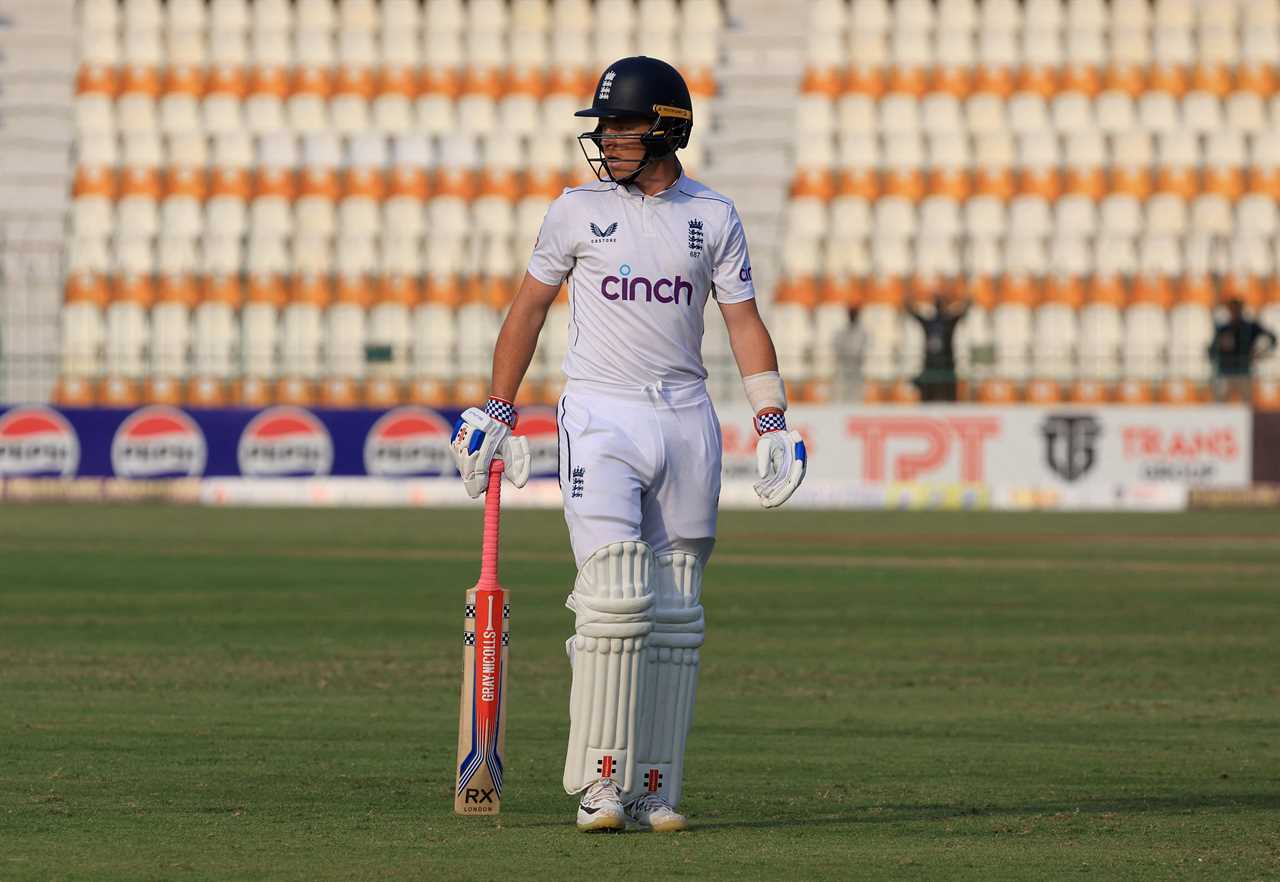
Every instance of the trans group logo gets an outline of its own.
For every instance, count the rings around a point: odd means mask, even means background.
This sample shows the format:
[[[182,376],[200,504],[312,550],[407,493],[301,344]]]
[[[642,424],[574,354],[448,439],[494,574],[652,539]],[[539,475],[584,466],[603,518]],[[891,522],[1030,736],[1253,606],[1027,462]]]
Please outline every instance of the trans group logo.
[[[1102,430],[1101,423],[1095,416],[1086,414],[1055,414],[1047,417],[1040,428],[1045,441],[1045,462],[1054,473],[1069,482],[1074,482],[1087,474],[1094,466],[1097,456],[1097,440]]]
[[[112,470],[118,477],[146,479],[193,477],[203,474],[207,456],[206,438],[200,428],[188,414],[175,408],[166,406],[149,406],[136,411],[127,417],[116,432],[111,445]]]
[[[0,477],[70,477],[76,474],[80,458],[79,437],[61,413],[45,407],[14,407],[0,416]]]
[[[530,474],[534,476],[557,476],[559,468],[559,444],[555,409],[542,406],[529,406],[521,409],[517,427],[513,434],[527,438],[530,451]]]
[[[242,475],[256,477],[310,477],[328,475],[333,464],[333,442],[326,427],[308,410],[290,406],[276,406],[265,410],[253,418],[243,431],[237,447],[238,464]]]
[[[382,416],[369,431],[364,444],[364,461],[366,474],[389,477],[434,476],[455,472],[450,447],[451,427],[440,415],[429,409],[409,406],[393,409]]]

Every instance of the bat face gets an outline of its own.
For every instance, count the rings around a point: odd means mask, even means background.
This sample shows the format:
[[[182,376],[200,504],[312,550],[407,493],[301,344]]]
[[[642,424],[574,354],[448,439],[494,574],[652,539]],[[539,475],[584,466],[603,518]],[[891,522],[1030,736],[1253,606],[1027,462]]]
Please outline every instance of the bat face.
[[[498,572],[500,508],[502,461],[496,458],[490,466],[485,505],[481,574],[476,586],[467,591],[464,633],[464,672],[461,694],[454,808],[456,813],[468,815],[498,814],[501,808],[506,716],[505,708],[509,606],[506,592],[499,583]]]
[[[468,815],[497,814],[501,807],[506,716],[505,707],[509,607],[506,600],[506,591],[496,584],[491,586],[478,586],[467,591],[464,637],[464,674],[461,697],[455,796],[455,812]]]

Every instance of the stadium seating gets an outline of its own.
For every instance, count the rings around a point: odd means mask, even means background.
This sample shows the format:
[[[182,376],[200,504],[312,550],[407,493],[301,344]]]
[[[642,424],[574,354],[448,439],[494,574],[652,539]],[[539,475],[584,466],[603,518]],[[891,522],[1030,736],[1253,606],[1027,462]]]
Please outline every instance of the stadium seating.
[[[564,186],[592,179],[575,139],[585,126],[571,114],[589,101],[599,67],[621,56],[642,50],[676,62],[701,103],[713,93],[724,16],[714,0],[202,0],[86,0],[79,6],[81,61],[74,106],[78,134],[58,402],[128,406],[145,401],[199,405],[452,403],[473,400],[484,392],[493,340],[548,203]],[[564,346],[565,306],[558,303],[525,396],[551,401]],[[695,171],[702,149],[697,140],[681,159]]]
[[[810,7],[807,66],[796,110],[795,176],[788,203],[775,320],[786,347],[827,352],[841,325],[820,318],[834,303],[860,307],[859,321],[867,337],[862,368],[868,400],[913,400],[921,355],[901,306],[941,291],[973,303],[958,332],[958,367],[967,396],[989,401],[1192,401],[1206,397],[1211,370],[1206,351],[1216,305],[1235,296],[1268,318],[1280,313],[1276,200],[1280,195],[1280,100],[1276,99],[1280,6],[1272,0],[1233,0],[1205,5],[1182,0],[1026,0],[897,0],[814,0]],[[815,356],[794,373],[800,395],[821,401],[829,392],[835,364]],[[1259,369],[1265,379],[1280,369],[1274,358]]]
[[[720,0],[85,0],[79,5],[81,62],[73,111],[78,134],[63,320],[61,403],[126,405],[148,400],[199,404],[464,402],[483,392],[488,351],[550,198],[591,174],[574,140],[598,68],[638,50],[674,60],[690,82],[703,120],[682,160],[695,173],[701,164],[727,20]],[[794,397],[822,401],[844,392],[839,341],[853,306],[866,339],[858,369],[867,400],[913,402],[925,343],[903,305],[929,310],[938,290],[972,302],[956,338],[962,395],[983,401],[1194,401],[1207,397],[1212,371],[1206,350],[1219,305],[1237,296],[1274,328],[1280,315],[1280,0],[807,0],[804,74],[794,104],[794,173],[777,242],[752,240],[757,263],[779,267],[757,279]],[[567,340],[561,295],[522,393],[530,400],[551,400]],[[1280,357],[1258,365],[1260,389],[1280,389]]]

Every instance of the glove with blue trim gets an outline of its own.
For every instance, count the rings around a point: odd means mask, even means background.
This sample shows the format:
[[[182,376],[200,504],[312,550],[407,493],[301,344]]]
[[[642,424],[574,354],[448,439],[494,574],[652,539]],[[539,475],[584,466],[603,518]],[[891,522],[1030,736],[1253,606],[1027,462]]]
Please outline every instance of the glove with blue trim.
[[[759,412],[755,418],[756,429],[760,436],[757,446],[757,473],[760,480],[753,485],[765,509],[782,505],[792,495],[802,482],[807,468],[807,456],[803,439],[797,431],[787,430],[784,413],[780,410],[772,409]]]
[[[478,498],[487,488],[490,465],[496,454],[504,461],[504,476],[517,487],[525,487],[530,471],[530,455],[527,438],[511,434],[517,423],[517,410],[511,402],[491,396],[483,409],[472,407],[463,412],[454,425],[451,446],[454,457],[468,495],[472,498]]]

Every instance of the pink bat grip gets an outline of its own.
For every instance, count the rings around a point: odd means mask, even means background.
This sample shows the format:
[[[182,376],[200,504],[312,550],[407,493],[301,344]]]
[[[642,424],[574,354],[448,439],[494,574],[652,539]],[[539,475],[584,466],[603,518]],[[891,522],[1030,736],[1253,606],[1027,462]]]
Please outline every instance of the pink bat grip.
[[[477,587],[496,587],[498,583],[498,570],[501,490],[503,462],[495,457],[490,466],[488,487],[486,492],[481,575]]]

